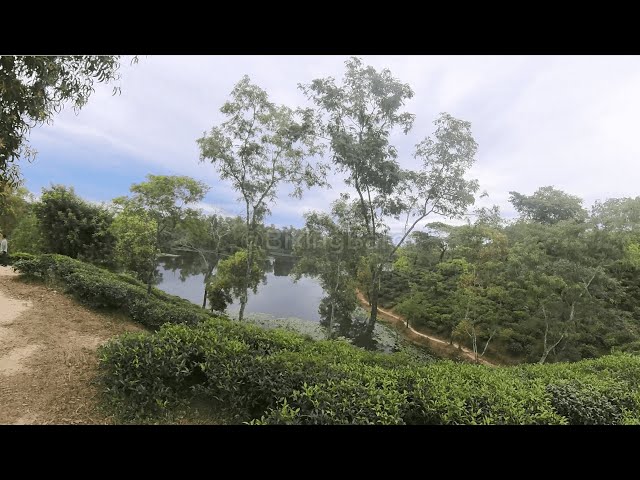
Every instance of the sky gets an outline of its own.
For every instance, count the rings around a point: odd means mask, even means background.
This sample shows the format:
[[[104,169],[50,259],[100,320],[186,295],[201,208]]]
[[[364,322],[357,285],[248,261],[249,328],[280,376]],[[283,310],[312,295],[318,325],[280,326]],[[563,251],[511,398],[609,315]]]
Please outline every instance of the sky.
[[[412,154],[416,144],[434,132],[433,122],[442,111],[469,122],[478,147],[476,162],[467,177],[479,179],[480,190],[489,193],[476,206],[499,205],[505,217],[516,215],[508,201],[509,190],[531,195],[538,187],[550,185],[582,198],[587,209],[597,199],[640,196],[640,147],[637,118],[640,107],[640,56],[360,56],[367,65],[390,69],[395,77],[411,86],[415,96],[406,103],[406,110],[417,116],[409,135],[399,133],[393,137],[399,152],[398,162],[405,168],[418,166]],[[220,180],[213,165],[199,162],[199,150],[195,140],[225,119],[219,110],[243,74],[268,92],[271,101],[293,107],[311,105],[296,85],[323,77],[342,78],[346,56],[141,56],[138,65],[124,59],[118,83],[122,94],[112,96],[112,86],[99,85],[86,106],[77,114],[68,106],[49,124],[32,130],[29,143],[39,152],[34,163],[21,162],[26,187],[36,195],[51,184],[72,185],[79,196],[94,202],[106,202],[117,196],[128,194],[131,184],[144,181],[146,174],[191,176],[212,186],[200,208],[230,215],[243,214],[238,195],[227,182]],[[332,189],[313,188],[299,200],[289,198],[283,190],[266,223],[301,227],[304,211],[328,210],[341,191],[347,191],[338,176],[331,176]]]

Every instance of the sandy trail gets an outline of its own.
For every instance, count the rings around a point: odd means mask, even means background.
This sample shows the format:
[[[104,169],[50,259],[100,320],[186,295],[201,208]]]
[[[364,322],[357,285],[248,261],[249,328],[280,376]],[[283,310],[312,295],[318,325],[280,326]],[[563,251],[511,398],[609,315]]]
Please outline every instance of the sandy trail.
[[[460,353],[473,362],[475,358],[473,351],[455,342],[450,345],[448,341],[442,339],[435,336],[422,333],[409,326],[408,328],[405,326],[404,328],[411,332],[411,336],[414,341],[416,337],[426,340],[428,340],[423,344],[428,347],[434,347],[430,342],[434,342],[450,350],[454,350]],[[406,324],[406,320],[401,316],[378,306],[378,313],[385,317],[384,319],[395,324],[401,323],[404,327]],[[370,305],[362,293],[359,290],[357,293],[358,299],[363,306],[369,307]],[[485,365],[496,366],[496,364],[487,360],[486,358],[479,357],[478,362]]]
[[[141,327],[114,315],[93,312],[65,295],[40,284],[26,283],[9,267],[0,266],[0,424],[97,424],[112,423],[112,419],[101,413],[97,407],[98,388],[94,381],[97,371],[96,348],[113,336],[129,331],[141,331]]]

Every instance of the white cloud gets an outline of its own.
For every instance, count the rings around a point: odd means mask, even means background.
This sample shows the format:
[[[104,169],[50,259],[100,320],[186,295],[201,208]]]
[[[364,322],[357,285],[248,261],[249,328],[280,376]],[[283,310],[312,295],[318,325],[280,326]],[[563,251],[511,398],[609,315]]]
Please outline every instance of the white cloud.
[[[416,94],[406,108],[417,115],[413,131],[407,137],[398,136],[401,163],[406,167],[416,164],[411,156],[414,145],[432,131],[434,117],[444,110],[472,122],[472,129],[479,146],[478,161],[472,172],[490,196],[478,205],[499,204],[504,212],[514,212],[508,202],[509,190],[531,193],[542,185],[552,185],[583,197],[587,206],[599,198],[638,195],[640,145],[637,141],[636,115],[640,108],[640,57],[442,56],[364,56],[364,61],[378,68],[388,67],[396,77],[410,84]],[[245,73],[269,92],[272,100],[296,106],[307,103],[296,85],[320,76],[342,77],[345,56],[148,56],[132,67],[125,63],[122,69],[121,95],[112,96],[110,86],[100,86],[78,116],[69,108],[56,117],[53,126],[44,126],[33,133],[32,140],[43,162],[57,152],[104,150],[114,152],[114,166],[124,167],[122,158],[129,157],[152,172],[165,171],[194,176],[214,186],[206,201],[231,214],[241,213],[236,194],[226,183],[220,182],[212,166],[199,164],[196,139],[223,118],[218,110],[239,78]],[[282,221],[289,224],[309,209],[326,209],[344,187],[336,184],[333,190],[311,190],[299,202],[281,195],[274,210]],[[123,177],[120,194],[126,194],[130,184]],[[86,181],[100,183],[100,177]]]

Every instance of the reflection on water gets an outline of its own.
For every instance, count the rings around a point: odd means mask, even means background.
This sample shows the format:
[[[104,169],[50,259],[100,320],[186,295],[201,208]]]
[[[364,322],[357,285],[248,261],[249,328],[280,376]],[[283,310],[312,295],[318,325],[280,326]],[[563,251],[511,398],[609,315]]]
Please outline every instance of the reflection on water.
[[[248,301],[245,311],[248,319],[253,314],[267,314],[266,316],[256,315],[258,323],[269,328],[276,326],[288,328],[286,325],[293,324],[295,330],[317,339],[324,338],[329,319],[322,320],[319,311],[319,306],[325,294],[322,288],[315,279],[304,277],[294,283],[289,274],[293,266],[292,258],[273,256],[265,266],[265,283],[258,285],[257,295],[249,292]],[[187,299],[198,305],[203,305],[205,266],[196,257],[183,256],[163,259],[158,267],[160,282],[156,285],[165,292]],[[363,329],[367,322],[368,312],[359,308],[349,317],[337,315],[334,321],[338,324],[337,333],[354,339],[354,344],[370,349],[375,349],[387,352],[397,351],[400,345],[397,333],[380,324],[376,325],[373,339],[358,336],[358,332]],[[236,316],[240,307],[237,301],[228,307],[227,313]],[[283,319],[274,322],[272,317]],[[325,313],[327,309],[327,300],[325,300]],[[422,357],[425,352],[417,351]]]
[[[294,283],[292,278],[288,276],[293,266],[293,261],[286,257],[271,257],[266,267],[266,283],[258,285],[257,295],[250,291],[246,308],[246,313],[265,313],[278,317],[295,317],[310,321],[319,322],[320,318],[318,308],[324,292],[322,288],[315,279],[304,277]],[[166,259],[160,262],[158,269],[161,274],[161,282],[156,286],[166,292],[187,299],[198,305],[202,305],[204,290],[204,273],[198,267],[198,262],[196,258],[191,259],[183,256],[179,259]],[[240,306],[238,300],[227,308],[227,313],[237,316]]]

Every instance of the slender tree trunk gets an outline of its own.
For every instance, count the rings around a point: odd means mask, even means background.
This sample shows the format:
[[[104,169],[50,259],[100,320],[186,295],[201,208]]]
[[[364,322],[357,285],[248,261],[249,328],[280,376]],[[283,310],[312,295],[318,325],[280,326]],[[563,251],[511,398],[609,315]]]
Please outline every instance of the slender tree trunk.
[[[207,296],[208,288],[208,284],[210,276],[208,273],[205,277],[204,284],[204,290],[202,308],[205,309],[206,309]]]
[[[561,342],[565,335],[565,332],[561,335],[557,342],[554,343],[551,347],[547,347],[547,341],[549,325],[548,321],[546,319],[546,312],[543,306],[543,313],[545,316],[545,331],[543,343],[543,352],[538,364],[544,364],[550,352],[554,350],[557,345]]]
[[[495,334],[497,330],[498,329],[494,329],[491,333],[487,341],[481,354],[480,353],[481,358],[486,352],[489,344]]]
[[[209,266],[208,265],[208,270],[205,276],[204,285],[204,294],[202,308],[205,309],[206,307],[208,288],[208,284],[211,278],[214,267],[213,265]]]
[[[475,327],[472,327],[472,344],[475,362],[476,363],[478,363],[478,355],[477,342],[477,338],[476,334]]]
[[[377,321],[378,306],[379,288],[379,284],[377,281],[377,268],[374,273],[371,286],[370,311],[370,316],[369,321],[366,332],[369,339],[373,338],[373,333],[376,321]]]
[[[152,266],[152,269],[147,278],[147,295],[151,294],[152,282],[153,284],[155,269],[155,259],[154,262]]]
[[[544,349],[543,353],[539,362],[539,364],[544,364],[550,352],[553,351],[562,340],[565,336],[564,332],[557,341],[551,347],[547,348]]]
[[[333,330],[334,309],[335,305],[335,301],[332,301],[330,315],[330,320],[329,325],[328,334],[327,338],[330,339],[332,338]]]
[[[243,296],[241,299],[241,304],[239,312],[239,321],[242,321],[244,317],[244,312],[247,301],[244,295]]]
[[[253,245],[253,235],[252,229],[253,225],[253,221],[250,222],[249,203],[246,201],[246,226],[247,230],[246,234],[247,244],[247,261],[244,290],[241,296],[240,301],[241,304],[239,312],[238,320],[243,322],[245,306],[247,305],[248,298],[249,280],[251,272],[251,265],[253,253],[252,249]],[[255,207],[254,209],[254,216],[255,214]]]
[[[340,271],[340,262],[338,262],[337,267],[336,282],[335,287],[333,293],[333,298],[331,306],[330,317],[329,327],[328,338],[331,339],[333,335],[333,323],[334,319],[335,301],[335,296],[337,293],[339,287]]]
[[[577,328],[577,323],[575,320],[575,300],[571,305],[571,307],[569,319],[569,323],[573,323],[576,328]]]
[[[244,317],[244,313],[245,307],[248,301],[249,281],[251,274],[251,268],[253,257],[251,250],[250,249],[247,258],[247,266],[246,273],[244,290],[241,296],[241,307],[239,313],[239,321],[242,321]]]

